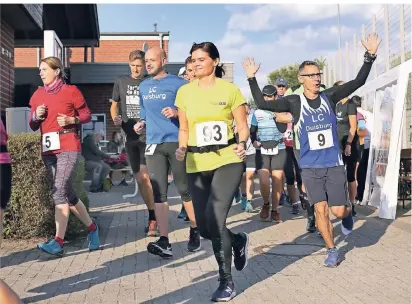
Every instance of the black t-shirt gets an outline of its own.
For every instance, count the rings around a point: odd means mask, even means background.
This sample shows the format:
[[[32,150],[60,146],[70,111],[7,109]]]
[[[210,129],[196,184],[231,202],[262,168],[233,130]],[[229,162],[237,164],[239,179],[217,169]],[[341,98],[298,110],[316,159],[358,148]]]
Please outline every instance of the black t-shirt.
[[[140,139],[141,141],[145,141],[146,136],[144,131],[140,136],[133,131],[133,126],[139,121],[140,117],[140,108],[141,110],[139,95],[139,84],[146,78],[139,79],[135,79],[130,76],[123,76],[117,79],[114,84],[112,96],[112,100],[119,103],[120,111],[122,119],[122,128],[125,133],[128,140]]]
[[[341,141],[348,137],[350,128],[349,115],[357,115],[357,111],[356,104],[349,100],[348,101],[344,103],[340,102],[336,104],[336,111],[337,125],[337,129],[340,142]]]

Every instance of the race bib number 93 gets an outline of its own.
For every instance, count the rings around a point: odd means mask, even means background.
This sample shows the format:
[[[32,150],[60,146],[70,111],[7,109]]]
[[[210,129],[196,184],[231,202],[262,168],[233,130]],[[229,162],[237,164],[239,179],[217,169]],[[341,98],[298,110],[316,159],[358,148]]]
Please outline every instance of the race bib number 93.
[[[222,121],[212,121],[208,122],[200,123],[196,125],[196,131],[197,147],[200,147],[212,145],[224,145],[228,143],[228,138],[227,123]]]

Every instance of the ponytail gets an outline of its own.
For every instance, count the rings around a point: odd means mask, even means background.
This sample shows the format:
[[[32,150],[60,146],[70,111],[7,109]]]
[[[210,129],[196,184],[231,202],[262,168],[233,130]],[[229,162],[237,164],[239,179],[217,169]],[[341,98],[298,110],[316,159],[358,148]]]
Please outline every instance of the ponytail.
[[[225,76],[225,71],[223,67],[223,64],[221,65],[218,64],[215,69],[215,76],[219,78],[223,78],[224,74]]]

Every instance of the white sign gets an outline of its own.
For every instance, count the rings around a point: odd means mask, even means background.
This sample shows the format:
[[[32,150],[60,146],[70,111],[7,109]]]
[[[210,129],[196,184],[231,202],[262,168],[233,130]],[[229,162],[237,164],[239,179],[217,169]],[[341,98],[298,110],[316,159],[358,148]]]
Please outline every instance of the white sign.
[[[309,142],[310,150],[318,150],[325,149],[329,148],[333,146],[333,137],[332,133],[331,128],[328,128],[328,129],[317,131],[312,132],[308,132],[308,138]]]
[[[228,131],[227,123],[222,121],[212,121],[208,122],[201,123],[196,125],[196,129],[197,147],[200,147],[212,145],[226,145],[228,142]]]
[[[48,132],[50,133],[43,134],[42,137],[42,142],[43,152],[46,152],[60,149],[60,143],[59,132]]]
[[[147,145],[146,146],[145,151],[145,155],[149,155],[149,156],[153,155],[157,146],[157,144],[149,144]]]

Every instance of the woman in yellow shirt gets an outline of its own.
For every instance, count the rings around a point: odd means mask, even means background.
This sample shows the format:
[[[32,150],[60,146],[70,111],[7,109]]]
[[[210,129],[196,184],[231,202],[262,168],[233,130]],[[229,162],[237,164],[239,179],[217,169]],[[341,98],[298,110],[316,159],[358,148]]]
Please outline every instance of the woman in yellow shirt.
[[[189,191],[192,196],[197,225],[201,236],[212,241],[213,249],[219,268],[219,286],[212,296],[212,301],[230,301],[236,294],[231,274],[232,248],[234,256],[234,263],[237,270],[242,270],[247,266],[248,235],[244,232],[236,234],[232,233],[226,226],[226,220],[236,188],[239,184],[243,174],[243,160],[246,155],[246,143],[249,137],[249,131],[246,117],[245,100],[237,86],[220,78],[224,75],[223,68],[219,65],[220,55],[215,45],[209,41],[192,45],[191,53],[193,66],[197,79],[192,82],[181,87],[178,91],[175,104],[178,109],[178,114],[180,126],[179,133],[179,147],[176,153],[176,158],[182,161],[186,159],[186,166]],[[237,144],[232,129],[233,119],[235,119],[239,136],[239,144]]]

